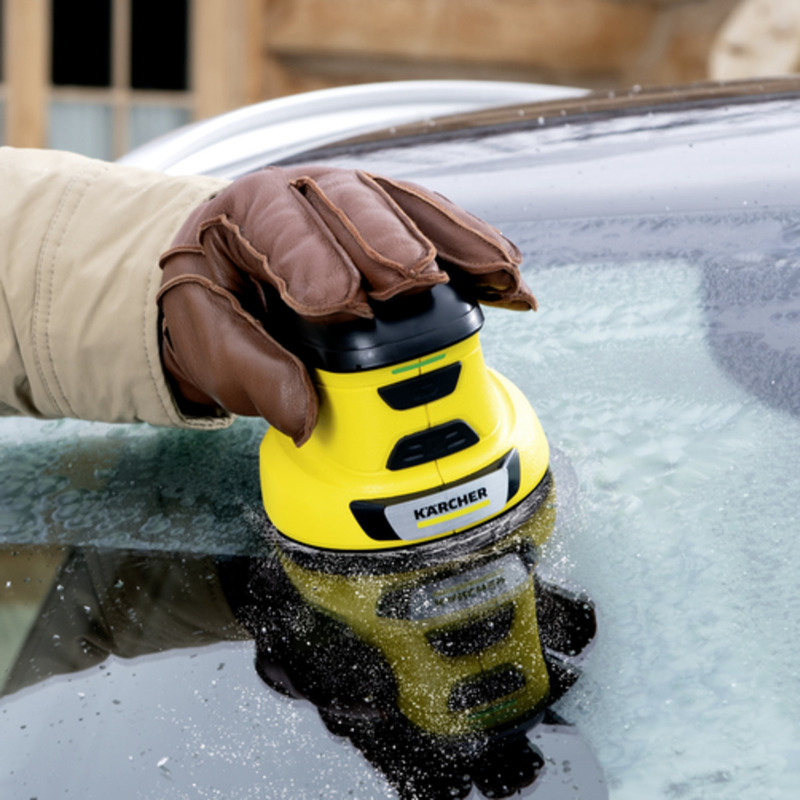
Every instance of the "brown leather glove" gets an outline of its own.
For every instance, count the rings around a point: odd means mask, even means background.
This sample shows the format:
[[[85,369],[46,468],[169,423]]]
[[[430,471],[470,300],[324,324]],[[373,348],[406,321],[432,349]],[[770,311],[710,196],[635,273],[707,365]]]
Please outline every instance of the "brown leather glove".
[[[300,445],[309,438],[316,420],[318,403],[311,379],[299,359],[271,339],[260,322],[268,312],[263,284],[271,284],[289,307],[302,316],[320,321],[373,316],[367,299],[384,300],[401,293],[417,291],[448,280],[447,270],[458,270],[468,276],[482,302],[517,309],[536,309],[536,300],[519,276],[520,251],[494,228],[440,196],[416,185],[355,171],[310,166],[266,169],[237,180],[193,212],[180,230],[171,249],[162,256],[163,280],[158,299],[162,312],[162,359],[182,409],[191,415],[226,411],[246,415],[261,415]]]

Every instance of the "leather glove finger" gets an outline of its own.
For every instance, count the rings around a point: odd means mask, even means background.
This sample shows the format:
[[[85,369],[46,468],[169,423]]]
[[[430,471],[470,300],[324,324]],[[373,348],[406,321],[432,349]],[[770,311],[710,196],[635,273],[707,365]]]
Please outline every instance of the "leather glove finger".
[[[320,225],[313,210],[277,170],[266,170],[239,179],[193,212],[179,231],[172,248],[162,255],[161,262],[165,281],[185,268],[172,264],[174,257],[190,252],[204,255],[203,261],[194,262],[194,268],[231,292],[240,299],[252,290],[252,280],[271,284],[294,311],[307,317],[323,317],[341,312],[354,316],[372,316],[361,285],[361,276],[347,254],[328,230]]]
[[[318,215],[320,221],[343,247],[361,275],[370,298],[384,300],[406,292],[417,292],[448,280],[448,276],[438,267],[436,249],[433,244],[372,177],[363,172],[311,166],[285,169],[285,173],[293,186],[305,199]]]
[[[364,173],[326,168],[300,168],[284,170],[272,168],[243,179],[217,197],[205,212],[213,211],[215,216],[200,223],[199,241],[210,262],[236,264],[258,279],[277,287],[285,303],[306,317],[328,316],[337,313],[371,316],[364,291],[379,301],[407,291],[418,291],[449,279],[437,266],[435,248],[383,190]]]
[[[162,352],[164,365],[182,399],[193,404],[206,407],[220,407],[232,413],[265,418],[279,430],[292,438],[298,446],[309,438],[317,417],[318,399],[309,375],[299,359],[277,343],[231,294],[203,276],[189,270],[163,285],[158,295],[164,321]],[[198,257],[187,254],[183,259]]]
[[[440,258],[458,268],[470,278],[482,303],[518,310],[537,309],[536,299],[521,277],[519,269],[522,257],[517,247],[492,226],[443,197],[413,183],[376,176],[371,177],[416,224],[424,235],[432,242]]]

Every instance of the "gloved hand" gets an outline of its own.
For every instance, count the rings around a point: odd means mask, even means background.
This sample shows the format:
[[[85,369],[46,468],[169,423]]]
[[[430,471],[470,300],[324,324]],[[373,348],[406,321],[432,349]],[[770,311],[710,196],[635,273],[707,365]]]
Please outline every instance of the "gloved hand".
[[[178,233],[171,249],[162,256],[163,279],[158,299],[162,312],[162,360],[184,412],[203,415],[221,409],[244,415],[261,415],[299,445],[308,440],[316,420],[318,403],[313,384],[301,361],[269,336],[260,321],[269,313],[262,284],[271,284],[294,312],[320,321],[373,316],[367,298],[382,300],[448,281],[447,271],[464,273],[474,287],[481,302],[516,309],[536,309],[536,300],[521,280],[518,266],[522,258],[516,247],[491,226],[442,197],[415,185],[355,171],[312,166],[268,169],[238,179],[192,213]]]

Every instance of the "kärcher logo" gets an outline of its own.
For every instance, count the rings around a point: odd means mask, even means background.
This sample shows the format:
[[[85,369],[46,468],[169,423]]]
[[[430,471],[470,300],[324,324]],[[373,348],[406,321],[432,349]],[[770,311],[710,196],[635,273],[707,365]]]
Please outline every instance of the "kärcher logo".
[[[474,490],[465,493],[437,503],[421,506],[414,509],[414,517],[417,521],[427,519],[448,513],[463,507],[469,506],[482,500],[488,498],[488,490],[484,487],[479,487]]]

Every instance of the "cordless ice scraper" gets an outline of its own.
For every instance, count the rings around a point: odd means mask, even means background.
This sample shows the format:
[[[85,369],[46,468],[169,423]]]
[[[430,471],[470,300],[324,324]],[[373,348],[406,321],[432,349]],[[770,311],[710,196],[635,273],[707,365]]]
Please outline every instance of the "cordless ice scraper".
[[[270,428],[261,447],[262,492],[266,511],[275,528],[298,549],[359,553],[415,548],[468,532],[471,540],[488,542],[510,527],[504,517],[513,516],[511,528],[532,514],[541,503],[549,484],[548,445],[536,415],[524,396],[510,381],[485,366],[478,335],[484,319],[479,306],[450,283],[414,295],[374,304],[375,318],[321,326],[295,317],[281,324],[287,340],[313,372],[320,397],[319,420],[309,441],[298,449],[289,438]]]
[[[286,342],[304,361],[315,378],[320,398],[319,419],[310,440],[298,449],[291,439],[270,428],[260,452],[263,499],[279,556],[297,601],[280,603],[289,623],[262,648],[260,670],[264,677],[295,696],[308,696],[335,715],[362,714],[368,697],[378,715],[399,714],[418,731],[454,741],[524,729],[543,711],[553,694],[551,635],[540,629],[536,599],[543,589],[534,576],[535,553],[553,529],[555,511],[547,442],[534,410],[514,384],[485,366],[478,335],[485,319],[478,304],[453,283],[374,305],[374,319],[322,325],[288,315],[279,325]],[[594,633],[591,607],[548,586],[547,603],[558,602],[581,617],[581,648]],[[364,677],[350,703],[349,677],[353,661]],[[349,667],[340,671],[333,667],[337,654]]]

